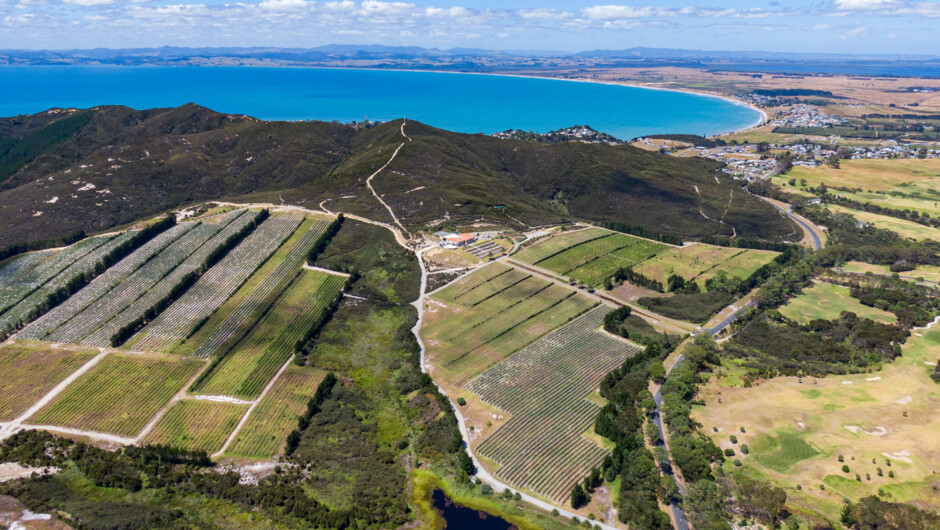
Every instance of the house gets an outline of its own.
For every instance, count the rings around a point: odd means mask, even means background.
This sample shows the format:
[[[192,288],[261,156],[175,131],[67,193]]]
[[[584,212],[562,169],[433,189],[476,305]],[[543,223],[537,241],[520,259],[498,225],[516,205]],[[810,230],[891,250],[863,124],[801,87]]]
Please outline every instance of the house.
[[[476,241],[476,237],[470,234],[451,234],[445,237],[444,236],[443,244],[448,245],[453,245],[457,247],[462,247],[470,244]]]

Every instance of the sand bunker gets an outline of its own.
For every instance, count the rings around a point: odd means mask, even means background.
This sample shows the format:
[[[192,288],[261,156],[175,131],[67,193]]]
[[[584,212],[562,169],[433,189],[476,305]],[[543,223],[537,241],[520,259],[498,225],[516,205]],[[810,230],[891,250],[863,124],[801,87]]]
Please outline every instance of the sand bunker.
[[[925,365],[931,366],[935,366],[938,364],[934,362],[924,362]]]
[[[842,381],[841,385],[850,385],[854,384],[853,382],[849,381]]]
[[[913,401],[913,399],[910,395],[906,395],[896,400],[896,403],[904,405],[909,403]]]
[[[893,453],[883,452],[881,454],[886,457],[907,463],[913,463],[912,459],[908,457],[912,454],[906,450],[894,452]]]
[[[881,379],[880,375],[875,377],[870,378],[866,378],[866,381],[877,381]]]
[[[867,431],[857,426],[851,425],[844,425],[844,427],[851,432],[854,433],[862,432],[871,436],[885,436],[888,432],[886,428],[882,426],[876,426],[873,431]]]

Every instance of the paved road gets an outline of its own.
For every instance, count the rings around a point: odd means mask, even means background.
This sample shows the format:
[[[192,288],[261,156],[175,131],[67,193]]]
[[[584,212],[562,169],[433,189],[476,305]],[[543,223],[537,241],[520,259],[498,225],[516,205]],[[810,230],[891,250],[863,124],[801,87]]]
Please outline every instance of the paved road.
[[[654,417],[654,421],[660,433],[660,436],[665,444],[666,435],[662,419],[661,409],[662,403],[661,385],[654,396],[654,401],[657,406]],[[684,511],[678,503],[674,503],[670,506],[677,530],[689,530],[690,528]],[[675,476],[674,471],[667,474],[671,476],[676,483],[680,493],[684,497],[687,493],[687,489],[683,483]],[[670,368],[669,372],[685,360],[684,355],[680,355],[676,361]]]
[[[815,250],[818,250],[822,248],[822,243],[819,237],[813,229],[802,219],[791,212],[769,201],[765,201],[789,217],[810,233],[813,240],[813,245]]]
[[[722,330],[733,322],[738,318],[740,311],[749,306],[753,305],[755,303],[751,301],[735,311],[734,313],[723,320],[716,325],[710,328],[706,328],[703,330],[714,336],[719,334]]]

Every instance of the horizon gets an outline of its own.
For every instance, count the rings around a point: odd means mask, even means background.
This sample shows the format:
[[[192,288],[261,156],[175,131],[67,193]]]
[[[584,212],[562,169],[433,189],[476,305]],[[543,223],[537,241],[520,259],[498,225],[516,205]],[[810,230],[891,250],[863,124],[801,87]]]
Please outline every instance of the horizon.
[[[189,4],[163,0],[124,3],[113,0],[66,0],[39,4],[22,0],[16,3],[0,2],[0,50],[36,50],[119,49],[171,47],[243,47],[314,48],[341,41],[350,45],[413,46],[425,48],[478,48],[500,50],[543,50],[550,41],[555,54],[591,50],[618,50],[638,47],[701,50],[706,41],[711,51],[782,53],[804,53],[822,50],[832,54],[933,55],[940,53],[934,34],[940,10],[939,2],[902,0],[840,0],[790,7],[776,1],[749,3],[738,0],[688,2],[673,0],[654,2],[606,3],[602,1],[563,2],[559,0],[510,2],[437,0],[419,2],[264,0],[238,3],[210,0]]]

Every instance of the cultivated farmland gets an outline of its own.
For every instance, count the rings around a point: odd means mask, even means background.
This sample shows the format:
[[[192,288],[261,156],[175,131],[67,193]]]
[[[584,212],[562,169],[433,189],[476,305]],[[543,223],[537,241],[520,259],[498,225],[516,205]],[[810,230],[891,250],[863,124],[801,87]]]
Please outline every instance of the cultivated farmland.
[[[274,303],[259,322],[228,352],[221,352],[224,357],[197,387],[196,392],[203,394],[232,396],[247,399],[255,399],[281,367],[294,355],[296,342],[303,338],[325,309],[339,293],[346,277],[317,271],[301,270],[291,284]]]
[[[513,486],[530,490],[557,503],[565,502],[574,483],[588,474],[592,467],[599,465],[608,451],[582,436],[593,424],[600,406],[586,398],[608,372],[639,351],[638,347],[598,332],[608,308],[598,308],[551,333],[470,381],[465,387],[480,396],[484,403],[511,414],[511,418],[476,447],[478,454],[498,464],[495,476]]]
[[[669,249],[668,245],[636,237],[594,228],[553,237],[532,246],[516,256],[518,260],[552,271],[591,286],[600,285],[618,269],[622,267],[630,267]]]
[[[694,244],[673,248],[633,267],[636,272],[665,285],[669,276],[676,274],[687,280],[694,279],[704,288],[705,280],[723,271],[729,275],[743,279],[747,277],[761,266],[771,261],[778,254],[770,251],[752,250],[720,247],[703,244]]]
[[[318,385],[324,378],[325,372],[313,368],[290,365],[284,373],[254,410],[226,453],[230,456],[256,458],[273,458],[283,451],[289,432],[296,427],[298,418],[306,409],[308,402],[314,394]]]
[[[31,424],[63,426],[133,437],[142,429],[149,419],[177,393],[196,372],[203,363],[197,360],[175,356],[137,355],[111,353],[70,385],[50,403],[28,420]]]
[[[291,219],[270,218],[263,223],[221,261],[200,278],[194,286],[128,343],[126,347],[147,351],[167,351],[191,334],[198,324],[210,316],[244,284],[293,232],[298,224]]]
[[[163,444],[191,451],[204,451],[211,454],[221,449],[229,435],[233,432],[241,418],[248,409],[249,405],[188,399],[183,399],[174,404],[156,424],[153,429],[142,441],[146,444]]]
[[[434,363],[445,371],[454,384],[459,384],[493,364],[497,363],[534,341],[549,331],[564,324],[595,306],[597,302],[566,288],[517,270],[498,265],[490,265],[434,295],[430,308],[429,323],[422,332],[429,342]]]
[[[48,251],[39,251],[31,252],[12,257],[0,263],[0,289],[5,287],[16,281],[19,277],[45,260],[56,254],[59,251],[53,250]]]
[[[220,352],[228,351],[258,320],[294,278],[310,250],[329,224],[324,218],[306,219],[292,236],[272,258],[247,281],[182,347],[173,351],[180,353],[192,354],[202,357],[208,357]]]
[[[23,413],[68,376],[94,357],[99,352],[89,349],[54,348],[49,345],[41,344],[31,345],[21,344],[0,346],[0,373],[4,374],[0,382],[0,421],[11,421]]]

